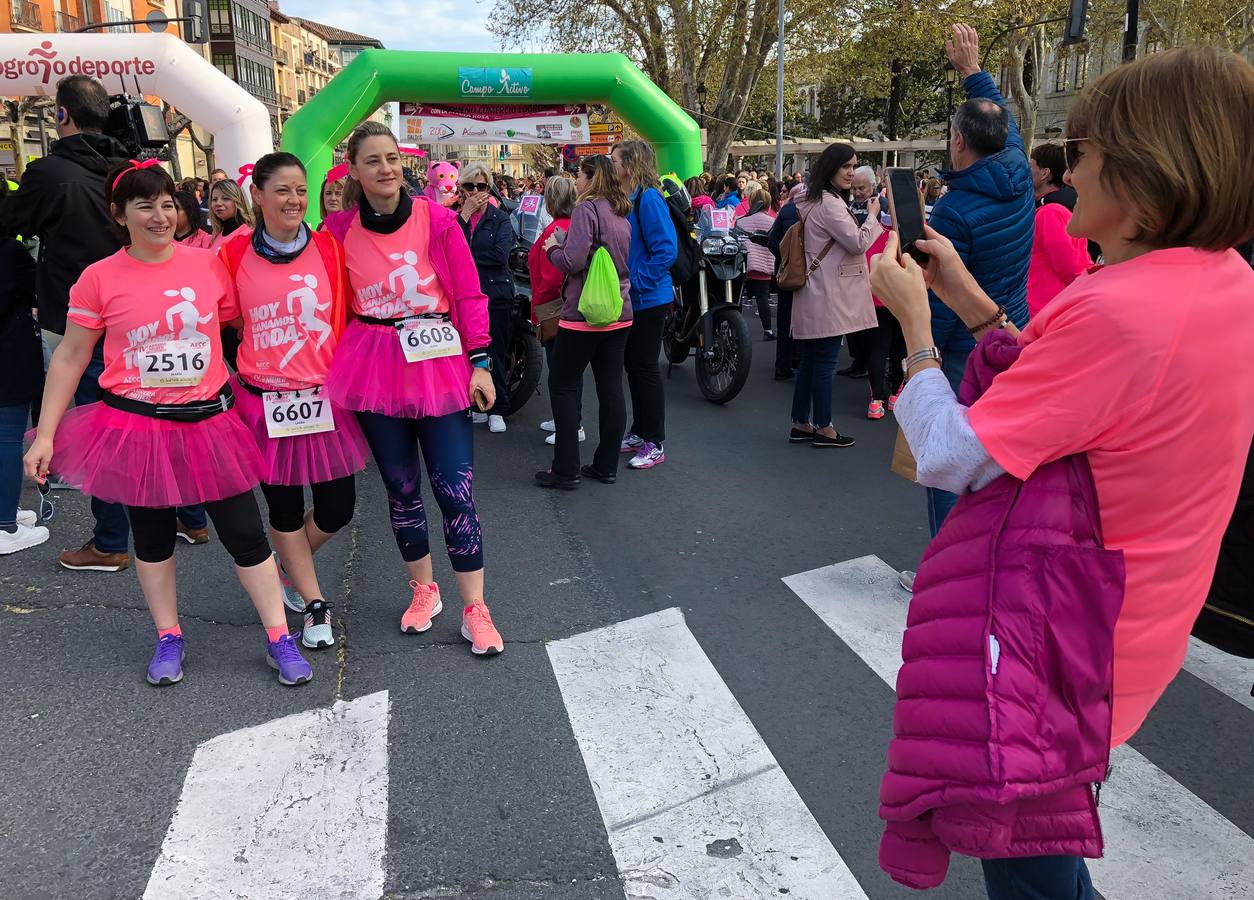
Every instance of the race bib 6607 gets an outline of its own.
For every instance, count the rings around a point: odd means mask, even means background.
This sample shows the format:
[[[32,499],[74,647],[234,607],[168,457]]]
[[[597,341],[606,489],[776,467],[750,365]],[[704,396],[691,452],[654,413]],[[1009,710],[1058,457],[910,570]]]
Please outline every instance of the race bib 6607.
[[[335,427],[331,405],[322,394],[320,387],[298,391],[264,392],[263,397],[263,406],[268,435],[271,439],[333,431]]]

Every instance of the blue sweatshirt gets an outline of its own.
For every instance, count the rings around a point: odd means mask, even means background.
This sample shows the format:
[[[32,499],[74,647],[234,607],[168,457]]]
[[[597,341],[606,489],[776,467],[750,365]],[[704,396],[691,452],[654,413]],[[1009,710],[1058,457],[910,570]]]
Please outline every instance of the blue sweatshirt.
[[[678,247],[673,225],[663,196],[657,189],[649,188],[642,193],[638,188],[631,196],[632,209],[627,216],[632,230],[628,261],[632,307],[635,312],[672,302],[673,288],[670,270],[677,257]]]

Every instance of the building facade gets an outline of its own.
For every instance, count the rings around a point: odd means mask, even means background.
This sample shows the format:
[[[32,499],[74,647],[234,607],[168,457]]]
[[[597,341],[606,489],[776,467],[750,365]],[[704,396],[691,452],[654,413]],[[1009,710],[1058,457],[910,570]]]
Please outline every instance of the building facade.
[[[269,7],[265,0],[208,0],[210,52],[210,62],[264,104],[271,115],[273,133],[278,134],[280,125],[277,87],[275,81],[275,63]],[[152,0],[136,0],[147,4]]]

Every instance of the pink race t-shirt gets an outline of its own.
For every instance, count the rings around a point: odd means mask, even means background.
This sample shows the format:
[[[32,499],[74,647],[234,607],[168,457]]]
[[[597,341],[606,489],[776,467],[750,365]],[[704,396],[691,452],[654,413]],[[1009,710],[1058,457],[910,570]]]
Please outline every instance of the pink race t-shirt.
[[[104,371],[99,380],[101,388],[126,398],[151,403],[188,403],[216,397],[228,375],[221,349],[220,323],[235,316],[236,303],[230,277],[221,261],[210,251],[173,244],[173,255],[163,263],[138,262],[124,249],[89,266],[70,289],[68,320],[87,329],[104,330]],[[198,384],[179,387],[142,387],[139,364],[141,352],[171,341],[186,341],[203,353],[204,368],[196,370],[200,377]]]
[[[426,203],[414,203],[408,221],[393,234],[382,234],[369,231],[363,227],[358,216],[354,216],[344,239],[346,262],[353,294],[353,309],[356,314],[381,319],[394,319],[428,313],[447,313],[450,307],[445,292],[429,261],[430,214]]]
[[[276,264],[263,259],[249,246],[234,277],[242,324],[241,342],[237,356],[237,371],[247,381],[259,387],[289,390],[321,385],[325,382],[336,345],[336,338],[330,316],[333,308],[332,284],[319,251],[311,240],[300,255],[290,263]]]
[[[1190,629],[1208,593],[1222,536],[1231,517],[1254,432],[1254,370],[1246,362],[1254,357],[1254,272],[1235,252],[1213,253],[1174,247],[1086,273],[1061,292],[1021,334],[1022,355],[969,410],[971,426],[993,459],[1015,477],[1025,480],[1037,466],[1085,451],[1094,477],[1106,547],[1124,552],[1127,578],[1125,600],[1115,628],[1114,696],[1112,746],[1130,739],[1184,662]]]

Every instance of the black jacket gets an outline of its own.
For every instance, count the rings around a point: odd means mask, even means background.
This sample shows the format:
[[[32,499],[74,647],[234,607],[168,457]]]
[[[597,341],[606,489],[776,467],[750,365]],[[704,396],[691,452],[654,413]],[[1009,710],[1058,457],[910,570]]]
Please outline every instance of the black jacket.
[[[40,327],[61,334],[65,331],[69,289],[87,266],[116,252],[122,246],[114,232],[106,203],[105,176],[128,152],[113,138],[99,134],[79,134],[56,141],[47,157],[32,162],[27,168],[17,192],[8,196],[0,213],[0,233],[41,239],[36,284]]]
[[[490,309],[512,309],[515,295],[514,281],[508,266],[510,252],[516,239],[509,216],[499,208],[489,203],[472,235],[469,224],[459,216],[458,221],[468,241],[480,279],[481,289],[488,298]]]
[[[781,207],[767,236],[768,242],[767,246],[775,257],[778,265],[782,240],[789,229],[800,221],[799,213],[795,203],[790,200]]]
[[[35,264],[25,247],[14,238],[0,238],[0,406],[29,402],[40,393],[44,379],[42,348],[38,327],[31,314],[35,299]]]
[[[1075,190],[1070,185],[1065,185],[1045,195],[1038,200],[1037,206],[1041,206],[1051,204],[1058,204],[1063,205],[1069,210],[1073,212],[1077,197]]]

